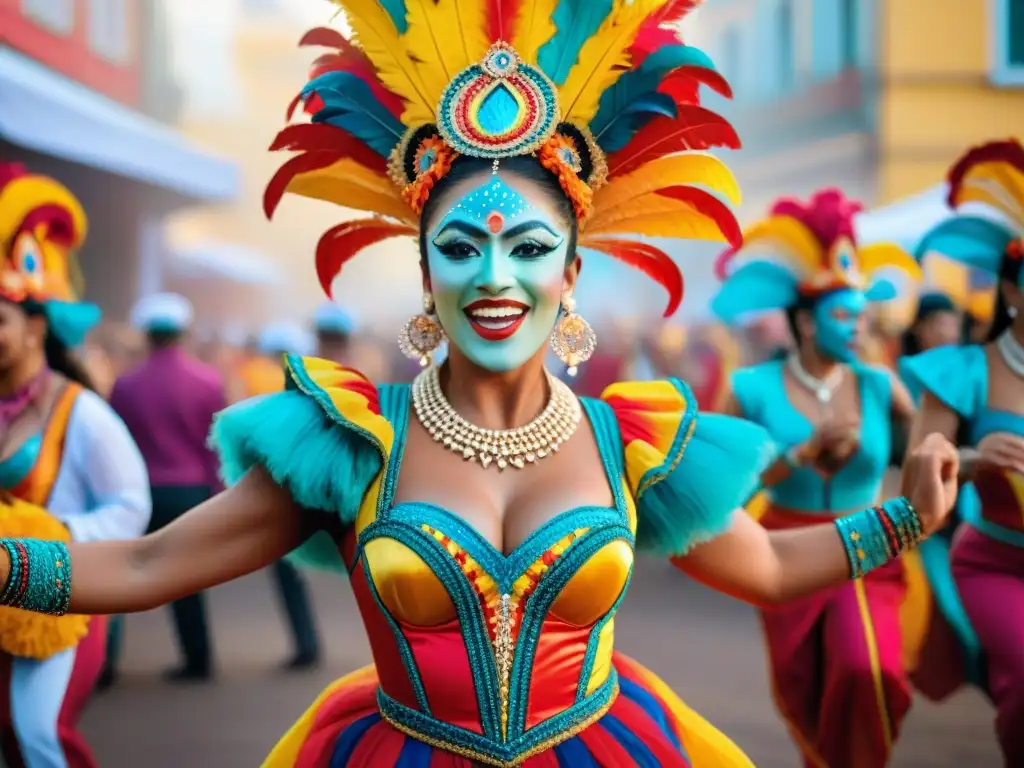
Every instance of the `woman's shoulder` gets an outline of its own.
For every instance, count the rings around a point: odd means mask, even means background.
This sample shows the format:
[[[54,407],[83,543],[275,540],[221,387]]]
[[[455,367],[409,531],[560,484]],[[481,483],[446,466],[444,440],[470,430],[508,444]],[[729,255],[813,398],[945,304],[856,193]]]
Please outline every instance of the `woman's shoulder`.
[[[663,380],[614,383],[600,398],[611,409],[617,422],[624,458],[624,473],[638,510],[637,547],[665,555],[680,555],[699,542],[712,538],[728,528],[734,510],[743,504],[757,488],[760,475],[776,457],[777,448],[767,432],[756,423],[720,414],[699,412],[693,391],[683,380],[672,378]]]
[[[301,507],[337,515],[344,524],[354,523],[369,489],[388,462],[396,431],[383,411],[395,386],[377,386],[359,372],[327,360],[290,355],[285,358],[286,389],[282,392],[254,397],[231,406],[216,416],[210,436],[211,446],[219,453],[224,481],[232,485],[254,466],[260,466],[279,484],[286,488]]]
[[[985,348],[979,345],[952,345],[936,348],[914,355],[901,358],[898,365],[899,375],[915,399],[927,392],[962,417],[970,418],[982,408],[987,398],[988,369]]]

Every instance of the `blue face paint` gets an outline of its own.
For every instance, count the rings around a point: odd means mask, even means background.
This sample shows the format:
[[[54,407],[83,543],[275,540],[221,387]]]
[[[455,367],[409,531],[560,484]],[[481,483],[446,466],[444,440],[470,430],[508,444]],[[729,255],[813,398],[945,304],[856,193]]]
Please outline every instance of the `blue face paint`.
[[[460,199],[429,235],[427,253],[428,269],[437,315],[452,344],[471,361],[485,369],[500,372],[518,369],[544,346],[557,320],[563,287],[568,241],[564,225],[545,200],[534,205],[520,192],[494,175]]]
[[[815,322],[816,338],[816,346],[819,353],[838,362],[848,363],[855,360],[858,352],[859,334],[867,308],[867,301],[863,292],[851,289],[842,289],[829,294],[818,300],[814,306],[812,314]]]

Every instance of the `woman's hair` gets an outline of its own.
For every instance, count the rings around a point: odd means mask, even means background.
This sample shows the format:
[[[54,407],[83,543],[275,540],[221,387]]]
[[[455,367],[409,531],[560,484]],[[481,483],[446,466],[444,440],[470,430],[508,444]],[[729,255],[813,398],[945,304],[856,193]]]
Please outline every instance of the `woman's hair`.
[[[922,295],[919,301],[917,310],[914,320],[910,326],[902,335],[900,343],[902,356],[915,355],[922,351],[918,335],[919,325],[933,315],[942,312],[957,312],[957,307],[950,297],[945,294],[937,292],[933,292]],[[965,323],[962,328],[962,340],[967,338],[967,330],[969,326]]]
[[[569,230],[569,246],[566,257],[570,260],[575,258],[578,233],[578,226],[572,202],[562,189],[556,176],[545,168],[534,158],[527,156],[518,156],[500,160],[499,173],[508,173],[534,183],[540,187],[556,202],[557,210]],[[419,243],[421,262],[426,263],[427,245],[427,236],[424,224],[432,218],[447,191],[463,181],[482,172],[491,173],[492,161],[460,155],[454,162],[451,169],[433,188],[422,210]]]
[[[96,387],[85,366],[65,344],[58,339],[52,331],[48,328],[44,344],[45,359],[49,368],[71,381],[75,382],[89,390],[95,391]],[[28,316],[34,316],[45,315],[45,310],[42,305],[32,304],[23,307]]]
[[[1003,257],[996,290],[996,299],[992,322],[987,335],[986,341],[992,341],[998,338],[1005,331],[1009,329],[1013,322],[1014,317],[1010,313],[1010,308],[1006,301],[1002,281],[1007,281],[1014,285],[1018,285],[1022,267],[1022,260]]]
[[[797,321],[798,314],[802,311],[811,311],[819,300],[830,294],[826,293],[813,296],[801,294],[795,303],[785,308],[785,317],[791,334],[797,347],[799,347],[803,340],[799,329],[799,325]]]

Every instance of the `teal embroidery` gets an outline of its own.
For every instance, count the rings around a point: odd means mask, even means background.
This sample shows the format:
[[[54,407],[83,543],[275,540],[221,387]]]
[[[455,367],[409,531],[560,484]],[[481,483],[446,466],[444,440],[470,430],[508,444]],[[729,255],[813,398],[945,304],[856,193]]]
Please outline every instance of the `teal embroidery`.
[[[690,387],[684,382],[676,378],[671,378],[667,380],[683,397],[685,401],[685,411],[665,460],[661,465],[645,472],[638,486],[636,502],[639,506],[641,494],[649,487],[664,480],[681,461],[683,452],[693,424],[698,415],[698,411],[696,399]]]

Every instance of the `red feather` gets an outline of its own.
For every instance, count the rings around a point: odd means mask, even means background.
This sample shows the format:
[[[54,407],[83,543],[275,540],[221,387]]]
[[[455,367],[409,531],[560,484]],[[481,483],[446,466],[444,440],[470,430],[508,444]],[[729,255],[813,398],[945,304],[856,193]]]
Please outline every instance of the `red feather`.
[[[303,103],[301,94],[297,94],[290,103],[286,111],[286,122],[290,122],[299,106]]]
[[[310,46],[316,46],[332,48],[343,49],[350,47],[349,41],[337,30],[327,27],[317,27],[307,31],[300,40],[299,46],[303,47]]]
[[[701,4],[704,0],[670,0],[649,16],[647,22],[656,19],[658,24],[676,23],[680,21],[691,11]]]
[[[680,39],[676,31],[670,28],[661,27],[656,24],[649,26],[646,21],[639,31],[629,51],[631,59],[631,70],[639,67],[647,56],[653,53],[663,46],[671,46],[679,43]]]
[[[493,42],[501,40],[510,43],[514,28],[514,21],[520,5],[520,0],[488,0],[487,6],[488,39]]]
[[[269,151],[279,151],[283,150],[304,152],[325,151],[333,152],[339,159],[347,157],[374,172],[384,175],[387,169],[386,160],[350,134],[334,126],[320,123],[306,123],[287,126],[279,132],[270,146]]]
[[[709,217],[715,221],[731,246],[736,247],[742,244],[743,238],[742,231],[734,213],[728,206],[711,193],[703,189],[696,187],[681,185],[667,187],[656,191],[659,195],[686,203],[699,213]]]
[[[287,188],[288,184],[298,175],[326,168],[342,157],[338,152],[321,150],[307,153],[291,158],[280,167],[268,184],[264,193],[263,206],[266,217],[271,219]]]
[[[669,301],[664,316],[668,317],[675,313],[681,303],[684,291],[684,278],[676,263],[662,250],[642,242],[602,238],[586,239],[583,246],[609,255],[642,272],[665,288],[669,295]]]
[[[732,88],[724,78],[715,71],[699,67],[692,67],[684,66],[676,69],[669,73],[659,86],[658,91],[672,96],[677,104],[699,104],[699,91],[698,86],[702,84],[707,86],[724,97],[731,99],[733,95]]]
[[[965,176],[977,165],[988,162],[1006,162],[1024,173],[1024,149],[1018,140],[1012,138],[1007,140],[993,141],[971,148],[954,164],[948,173],[949,191],[947,200],[950,206],[954,206]]]
[[[716,258],[714,265],[714,273],[719,280],[723,281],[728,278],[728,267],[734,257],[739,250],[739,246],[731,246],[725,250],[720,254]]]
[[[416,229],[407,225],[390,223],[378,218],[371,218],[345,222],[330,229],[319,240],[316,251],[316,268],[320,284],[329,298],[332,294],[332,283],[346,263],[364,248],[391,237],[416,235]]]
[[[681,105],[676,118],[657,118],[638,132],[624,148],[612,154],[608,159],[609,174],[616,176],[626,174],[659,157],[688,150],[703,150],[716,147],[740,148],[740,141],[733,127],[722,116],[696,105]]]

